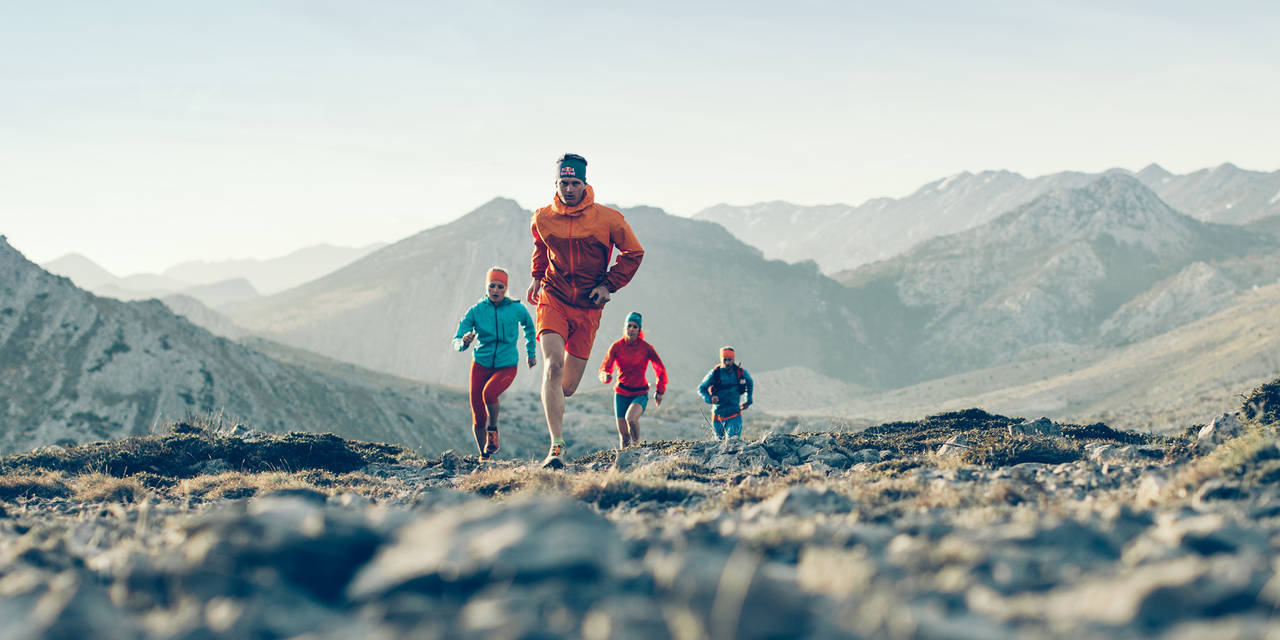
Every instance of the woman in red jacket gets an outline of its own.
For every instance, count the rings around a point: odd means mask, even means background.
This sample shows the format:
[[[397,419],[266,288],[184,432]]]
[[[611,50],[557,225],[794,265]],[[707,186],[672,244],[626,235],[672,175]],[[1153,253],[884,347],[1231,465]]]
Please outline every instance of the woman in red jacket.
[[[653,346],[644,340],[641,328],[642,316],[637,312],[631,312],[627,317],[623,337],[611,345],[601,366],[599,377],[602,383],[610,384],[615,366],[619,373],[614,387],[615,393],[614,405],[621,448],[640,444],[638,422],[647,405],[649,388],[646,378],[647,367],[651,362],[657,379],[654,400],[656,405],[660,405],[668,382],[665,367]]]

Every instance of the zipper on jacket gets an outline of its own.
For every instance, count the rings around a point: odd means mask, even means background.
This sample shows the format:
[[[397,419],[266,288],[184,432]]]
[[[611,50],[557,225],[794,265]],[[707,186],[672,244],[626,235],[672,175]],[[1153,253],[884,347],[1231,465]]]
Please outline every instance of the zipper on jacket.
[[[573,279],[573,269],[576,263],[576,245],[573,238],[573,226],[574,218],[570,216],[569,223],[569,229],[568,233],[570,245],[569,247],[570,251],[568,273],[568,277],[572,295],[572,300],[576,301],[577,289],[576,283]]]
[[[496,357],[498,348],[501,343],[501,326],[498,318],[497,305],[491,302],[491,307],[493,305],[495,326],[495,348],[491,357],[491,365],[490,369],[496,369]]]

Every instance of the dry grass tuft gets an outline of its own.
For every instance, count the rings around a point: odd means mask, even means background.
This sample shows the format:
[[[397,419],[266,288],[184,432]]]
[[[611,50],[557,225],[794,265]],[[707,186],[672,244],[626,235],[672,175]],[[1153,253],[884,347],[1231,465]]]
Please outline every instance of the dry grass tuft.
[[[117,502],[126,503],[137,502],[148,496],[148,491],[141,481],[134,477],[120,478],[99,473],[79,475],[71,480],[70,485],[76,499],[85,502]]]
[[[199,476],[186,479],[178,483],[174,490],[176,494],[203,499],[233,499],[250,497],[266,492],[284,489],[310,489],[323,493],[330,493],[323,488],[308,483],[297,474],[281,472],[246,473],[238,472],[229,472],[216,475]]]
[[[1255,388],[1246,398],[1242,407],[1242,412],[1247,419],[1254,421],[1261,425],[1267,425],[1280,422],[1280,377]]]
[[[567,495],[605,509],[645,502],[678,503],[692,496],[705,495],[698,481],[669,480],[663,472],[647,469],[636,472],[597,471],[569,474],[525,467],[497,467],[477,471],[464,477],[458,485],[458,489],[487,497],[501,498],[521,493],[550,493]]]
[[[65,497],[71,494],[71,490],[66,484],[62,472],[46,472],[27,474],[11,474],[0,476],[0,499],[11,500],[24,497],[33,497],[46,498]]]
[[[1173,477],[1163,492],[1165,498],[1182,498],[1192,493],[1207,481],[1220,478],[1245,480],[1252,485],[1261,485],[1280,481],[1280,444],[1275,433],[1269,429],[1254,429],[1223,443],[1208,454],[1197,460]]]

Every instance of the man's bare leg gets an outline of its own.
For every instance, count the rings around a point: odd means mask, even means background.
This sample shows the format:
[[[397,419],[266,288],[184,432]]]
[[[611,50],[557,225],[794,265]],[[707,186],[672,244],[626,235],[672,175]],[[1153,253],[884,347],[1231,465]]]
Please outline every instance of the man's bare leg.
[[[564,348],[564,338],[556,333],[548,332],[541,335],[539,341],[542,353],[544,367],[541,394],[545,417],[552,442],[561,438],[562,424],[565,405],[565,394],[563,390],[564,366],[566,355]]]
[[[562,388],[564,397],[570,397],[575,393],[583,377],[587,364],[587,360],[572,355],[565,351],[563,359],[564,362]]]

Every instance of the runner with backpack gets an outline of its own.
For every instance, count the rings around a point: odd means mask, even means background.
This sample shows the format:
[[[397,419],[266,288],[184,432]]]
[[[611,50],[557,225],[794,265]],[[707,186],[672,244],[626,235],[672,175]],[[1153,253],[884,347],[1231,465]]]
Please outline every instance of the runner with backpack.
[[[486,275],[487,293],[462,316],[453,340],[454,349],[462,352],[476,342],[470,374],[469,396],[473,418],[473,431],[481,459],[486,460],[499,450],[498,421],[500,407],[499,396],[513,383],[518,367],[517,338],[522,325],[525,339],[528,367],[536,366],[534,322],[526,308],[517,300],[506,296],[510,276],[504,269],[493,266]]]
[[[713,412],[713,429],[718,440],[741,437],[742,423],[742,412],[752,405],[754,383],[747,370],[735,361],[735,352],[732,346],[725,346],[720,349],[721,362],[709,372],[698,387],[698,391],[704,402],[714,405]],[[745,394],[745,402],[741,401]]]
[[[602,363],[598,377],[603,384],[610,384],[615,367],[618,371],[618,377],[614,387],[614,406],[621,449],[640,444],[639,431],[639,419],[647,407],[649,386],[646,377],[647,367],[652,363],[656,378],[655,405],[661,405],[668,381],[665,367],[653,346],[644,339],[641,314],[633,311],[627,316],[622,337],[611,345]]]

